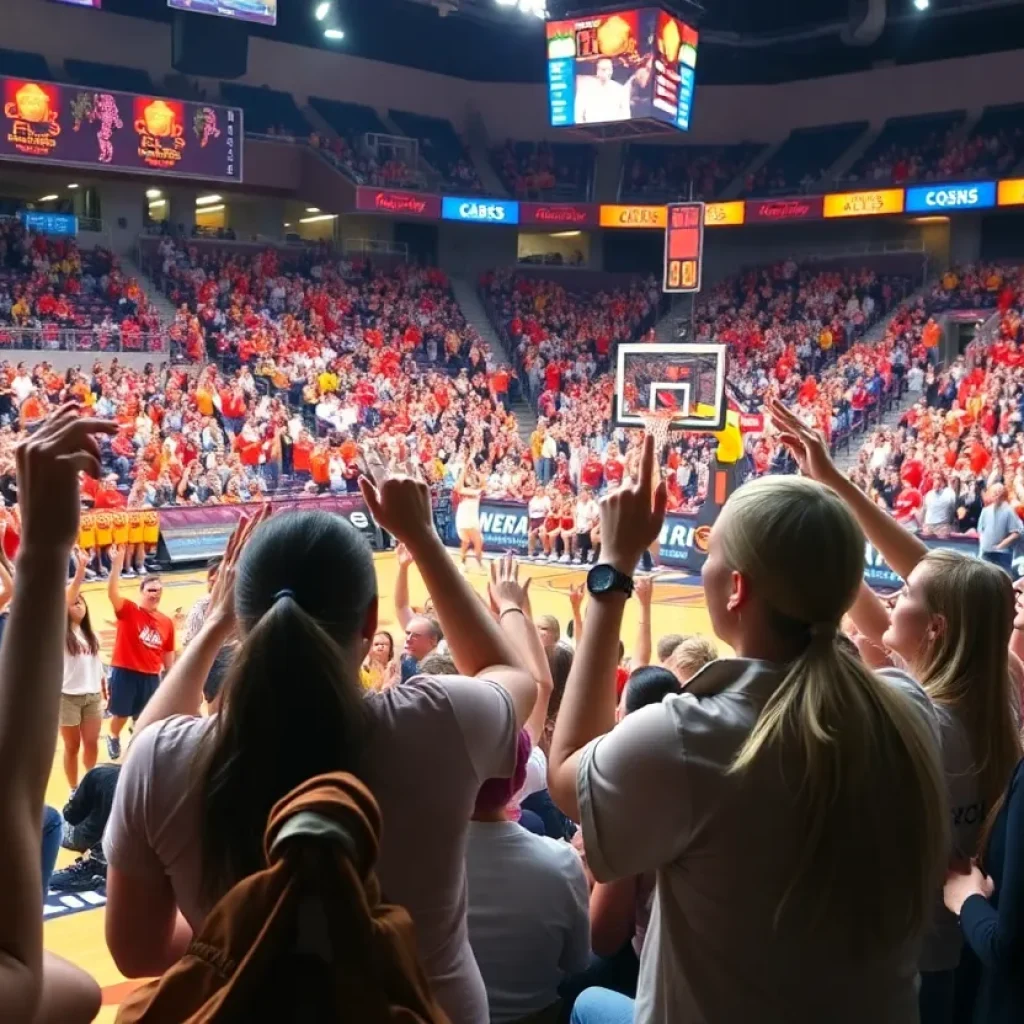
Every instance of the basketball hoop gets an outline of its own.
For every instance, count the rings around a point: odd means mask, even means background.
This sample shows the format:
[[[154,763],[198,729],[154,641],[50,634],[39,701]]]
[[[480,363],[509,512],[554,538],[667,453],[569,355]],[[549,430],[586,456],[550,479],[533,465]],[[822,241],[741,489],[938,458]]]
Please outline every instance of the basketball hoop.
[[[669,441],[670,434],[679,431],[678,427],[674,426],[673,422],[675,414],[672,409],[656,409],[643,411],[638,414],[643,422],[645,431],[653,437],[655,441],[657,453],[661,453]]]

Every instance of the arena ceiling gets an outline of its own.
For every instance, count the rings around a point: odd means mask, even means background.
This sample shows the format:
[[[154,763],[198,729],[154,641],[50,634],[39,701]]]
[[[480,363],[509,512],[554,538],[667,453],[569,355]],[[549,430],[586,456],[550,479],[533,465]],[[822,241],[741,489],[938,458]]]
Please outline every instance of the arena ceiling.
[[[1013,49],[1024,45],[1024,0],[929,0],[928,10],[918,11],[913,0],[775,0],[665,0],[665,5],[697,22],[702,32],[698,81],[707,84],[772,83],[869,69],[879,65],[913,63]],[[277,29],[252,26],[252,34],[312,46],[481,81],[542,82],[545,78],[542,22],[496,5],[495,0],[335,0],[337,20],[347,33],[343,43],[327,44],[313,15],[316,0],[281,0]],[[165,0],[104,0],[105,10],[163,21],[170,20]],[[550,15],[627,6],[622,0],[547,0]]]

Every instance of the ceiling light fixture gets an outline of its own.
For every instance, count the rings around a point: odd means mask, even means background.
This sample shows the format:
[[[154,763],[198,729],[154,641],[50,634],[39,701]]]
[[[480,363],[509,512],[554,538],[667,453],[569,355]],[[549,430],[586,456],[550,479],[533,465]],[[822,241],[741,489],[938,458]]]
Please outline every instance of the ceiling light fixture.
[[[300,218],[299,223],[304,224],[326,221],[336,219],[337,215],[333,214],[322,214],[320,215]]]
[[[197,215],[213,213],[222,211],[226,208],[224,204],[200,207],[196,211]]]
[[[42,202],[47,202],[56,201],[59,197],[55,194],[51,194],[42,197],[37,201]]]
[[[315,10],[315,17],[317,21],[323,21],[331,11],[331,3],[326,1],[318,4]]]
[[[150,199],[159,198],[162,194],[161,190],[153,188],[146,191],[146,197]]]
[[[79,188],[79,185],[76,183],[71,183],[66,187],[70,190],[74,190]]]
[[[329,28],[324,31],[324,37],[329,40],[336,41],[344,39],[345,34],[342,30],[334,28]]]
[[[166,199],[158,199],[156,200],[150,200],[149,205],[150,210],[166,206]]]
[[[306,212],[310,214],[317,214],[321,212],[320,208],[314,207],[306,207]]]
[[[223,197],[217,193],[204,196],[200,196],[196,198],[195,203],[196,207],[207,206],[221,202]]]
[[[930,0],[914,0],[914,7],[919,11],[924,11],[928,9],[930,5]]]

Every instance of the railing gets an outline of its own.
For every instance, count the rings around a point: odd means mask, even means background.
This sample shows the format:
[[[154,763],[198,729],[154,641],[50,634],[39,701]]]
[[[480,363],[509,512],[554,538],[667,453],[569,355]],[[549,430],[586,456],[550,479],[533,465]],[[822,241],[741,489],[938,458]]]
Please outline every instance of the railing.
[[[342,240],[342,250],[345,255],[382,255],[397,256],[407,261],[409,257],[409,247],[407,243],[395,242],[387,240],[364,238],[347,238]]]
[[[119,327],[85,329],[51,326],[39,328],[24,328],[12,326],[0,326],[0,351],[22,349],[41,351],[73,351],[115,353],[144,353],[165,354],[167,350],[167,338],[162,331],[152,332],[130,333],[126,342]]]

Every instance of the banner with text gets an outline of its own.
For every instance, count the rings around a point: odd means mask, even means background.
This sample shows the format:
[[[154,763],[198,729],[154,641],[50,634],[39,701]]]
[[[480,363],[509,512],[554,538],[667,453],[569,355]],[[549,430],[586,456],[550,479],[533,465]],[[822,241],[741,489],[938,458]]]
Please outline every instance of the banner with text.
[[[172,563],[199,561],[223,555],[230,537],[243,514],[256,514],[261,506],[239,504],[165,508],[159,510],[161,553]],[[277,499],[272,501],[274,514],[298,510],[312,510],[333,512],[342,516],[364,535],[373,548],[380,548],[380,533],[360,496],[332,496],[291,499]]]

